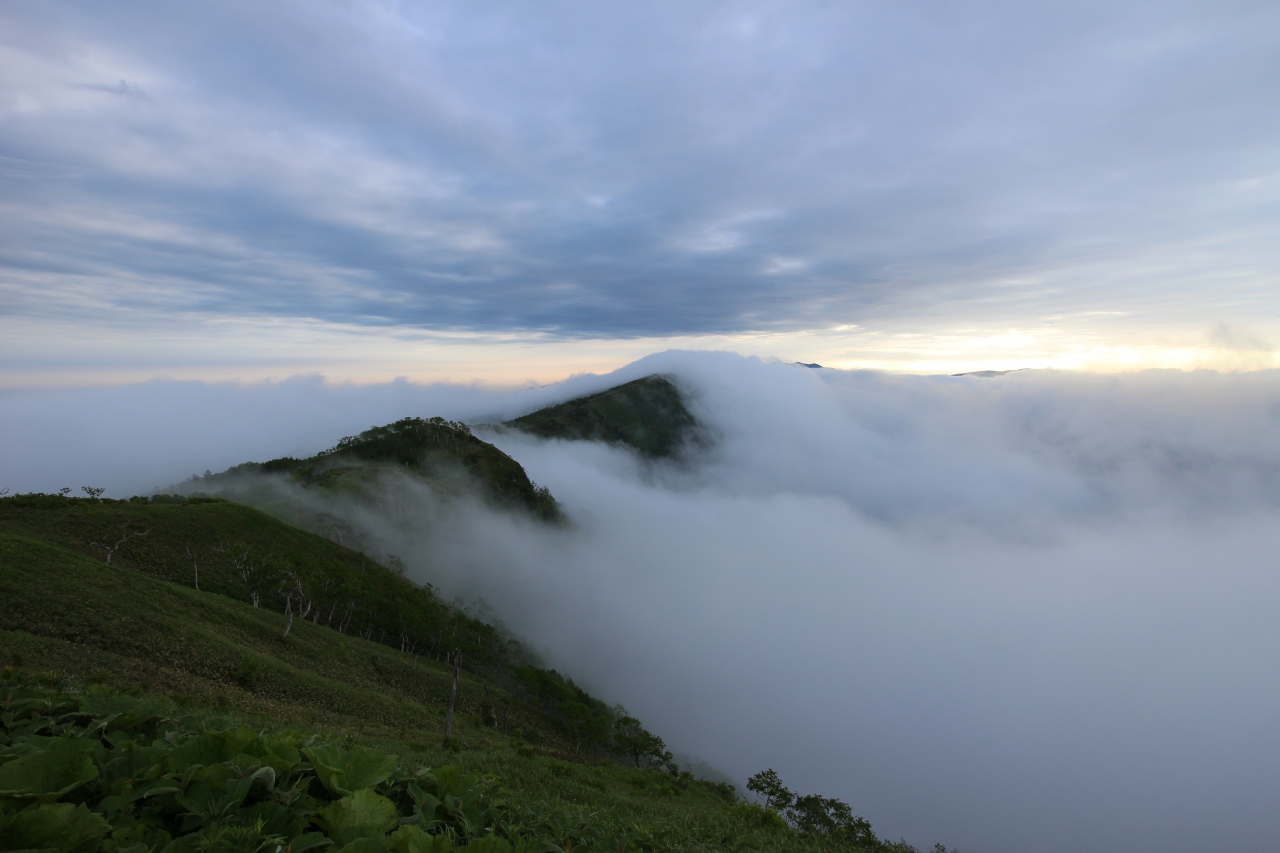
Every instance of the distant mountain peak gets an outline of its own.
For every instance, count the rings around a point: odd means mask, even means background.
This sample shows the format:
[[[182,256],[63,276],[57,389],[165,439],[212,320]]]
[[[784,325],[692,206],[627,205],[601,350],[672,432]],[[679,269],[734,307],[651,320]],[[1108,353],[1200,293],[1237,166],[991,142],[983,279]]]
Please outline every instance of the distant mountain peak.
[[[1017,372],[1026,368],[1021,369],[999,370],[987,370],[967,372],[965,373],[952,374],[952,377],[972,376],[982,378],[991,378],[1005,375],[1013,372]]]
[[[698,428],[697,421],[689,411],[678,388],[665,376],[654,374],[593,394],[573,399],[505,422],[505,426],[545,438],[568,440],[590,440],[630,446],[648,458],[674,457]]]

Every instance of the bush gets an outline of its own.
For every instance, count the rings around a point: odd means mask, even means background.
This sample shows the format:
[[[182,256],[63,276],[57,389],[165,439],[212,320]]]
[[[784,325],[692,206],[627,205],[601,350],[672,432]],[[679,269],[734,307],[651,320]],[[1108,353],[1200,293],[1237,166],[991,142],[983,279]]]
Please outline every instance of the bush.
[[[499,797],[495,779],[450,765],[434,768],[404,765],[397,757],[358,744],[322,743],[315,734],[254,732],[225,719],[183,713],[165,699],[112,693],[101,688],[70,689],[65,681],[8,668],[0,680],[0,849],[185,853],[197,851],[301,851],[329,847],[336,853],[524,853],[571,846],[589,849],[652,848],[651,841],[625,828],[601,826],[554,807],[534,812]],[[242,669],[252,670],[256,662],[247,659]]]

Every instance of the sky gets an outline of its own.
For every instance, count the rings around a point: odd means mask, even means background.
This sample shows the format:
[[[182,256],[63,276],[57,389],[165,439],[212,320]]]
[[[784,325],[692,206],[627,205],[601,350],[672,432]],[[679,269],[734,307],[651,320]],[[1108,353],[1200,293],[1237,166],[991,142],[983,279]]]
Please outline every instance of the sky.
[[[509,386],[609,370],[663,348],[710,349],[919,374],[1029,366],[1111,371],[1152,367],[1250,369],[1280,366],[1280,101],[1279,9],[1274,3],[1154,2],[1039,4],[927,0],[907,3],[414,4],[387,2],[72,3],[6,4],[0,22],[0,388],[114,384],[153,379],[264,379],[314,372],[340,380],[474,381]]]
[[[673,376],[711,440],[681,464],[647,464],[624,450],[586,442],[555,442],[476,429],[513,456],[561,502],[570,523],[552,527],[469,501],[446,501],[412,482],[393,484],[395,518],[345,505],[323,507],[368,533],[379,551],[401,555],[411,576],[473,603],[479,599],[554,666],[609,703],[621,702],[681,755],[698,758],[737,781],[771,766],[793,791],[842,798],[886,837],[976,853],[1265,850],[1280,832],[1279,623],[1280,579],[1280,372],[1149,371],[1114,374],[1026,369],[995,377],[906,375],[877,371],[816,370],[733,354],[671,351],[647,357],[608,375],[582,375],[550,387],[501,391],[468,384],[327,383],[315,378],[253,383],[160,380],[118,387],[30,390],[0,394],[0,485],[20,491],[101,486],[114,498],[164,489],[196,472],[285,455],[308,456],[369,425],[414,413],[489,423],[653,372]]]

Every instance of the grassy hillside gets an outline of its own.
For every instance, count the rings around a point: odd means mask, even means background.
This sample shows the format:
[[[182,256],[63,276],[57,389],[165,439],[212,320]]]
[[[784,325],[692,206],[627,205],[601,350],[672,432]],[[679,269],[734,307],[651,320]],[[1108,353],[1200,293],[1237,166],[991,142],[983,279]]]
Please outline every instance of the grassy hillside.
[[[671,456],[679,450],[687,439],[695,434],[697,424],[675,385],[665,377],[655,375],[629,382],[606,391],[572,400],[509,421],[504,425],[546,438],[592,440],[628,445],[648,457],[654,458]]]
[[[673,766],[659,739],[554,673],[528,664],[518,644],[356,552],[226,501],[99,501],[38,494],[0,500],[0,654],[9,666],[0,685],[0,849],[179,851],[332,847],[343,852],[445,850],[469,844],[478,853],[540,850],[852,850],[849,836],[790,828],[777,814],[738,802],[728,786],[693,779]],[[454,672],[431,649],[464,647],[452,740],[441,739]],[[359,784],[335,782],[310,750],[324,747],[333,767],[383,768]],[[156,693],[179,708],[129,699]],[[292,620],[280,609],[290,587]],[[612,724],[590,733],[592,719]],[[311,600],[304,619],[298,596]]]
[[[474,853],[550,853],[556,851],[850,850],[832,839],[796,833],[763,808],[731,803],[722,788],[695,782],[678,788],[657,772],[608,763],[576,763],[499,748],[450,751],[441,747],[377,739],[236,715],[218,715],[156,697],[136,696],[10,665],[0,677],[0,850],[180,852],[194,851],[296,851],[328,849],[342,853],[440,853],[459,848]]]
[[[438,705],[440,686],[431,680],[452,652],[461,652],[464,676],[482,679],[488,690],[463,691],[462,707],[470,714],[484,713],[489,723],[552,749],[589,748],[609,730],[617,713],[554,672],[542,670],[516,640],[363,555],[243,505],[214,499],[97,501],[41,494],[0,500],[0,533],[6,582],[20,585],[3,591],[2,627],[88,647],[102,666],[81,675],[97,675],[125,665],[133,679],[146,668],[168,690],[195,690],[201,701],[270,702],[281,713],[319,713],[297,672],[332,680],[333,705],[325,713],[388,721],[413,718],[424,732],[433,732],[440,721],[423,717],[417,704]],[[351,699],[343,685],[380,693],[379,716],[369,717],[364,699]],[[189,660],[177,652],[198,629],[207,640]],[[184,638],[176,645],[160,641],[169,635]],[[368,647],[369,654],[353,655],[354,646]],[[103,613],[118,621],[102,627]],[[99,653],[131,658],[130,664]]]

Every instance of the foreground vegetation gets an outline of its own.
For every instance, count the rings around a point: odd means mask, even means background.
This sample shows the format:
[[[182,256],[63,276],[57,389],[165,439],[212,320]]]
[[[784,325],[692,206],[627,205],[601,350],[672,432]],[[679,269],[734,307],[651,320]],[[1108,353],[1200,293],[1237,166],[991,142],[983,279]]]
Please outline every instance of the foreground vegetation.
[[[611,708],[537,661],[507,634],[368,557],[239,504],[213,499],[137,498],[127,501],[28,494],[0,500],[0,650],[7,665],[0,692],[0,850],[88,851],[303,850],[383,851],[680,850],[910,850],[881,840],[841,802],[812,797],[748,805],[727,784],[700,780],[678,767],[661,741],[621,708]],[[452,737],[444,737],[452,706]]]

